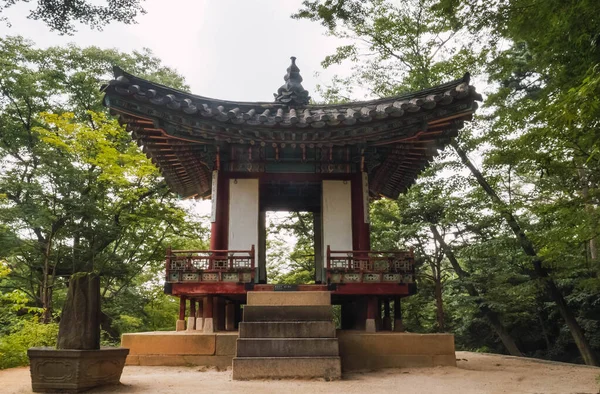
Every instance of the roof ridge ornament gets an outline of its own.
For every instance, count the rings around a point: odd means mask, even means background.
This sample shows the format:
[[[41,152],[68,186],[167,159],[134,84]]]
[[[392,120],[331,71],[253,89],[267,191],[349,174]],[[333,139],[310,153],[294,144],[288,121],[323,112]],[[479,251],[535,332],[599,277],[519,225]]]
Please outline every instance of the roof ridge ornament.
[[[308,91],[304,89],[301,83],[303,79],[300,74],[300,70],[295,63],[297,57],[291,56],[291,65],[287,68],[287,72],[284,78],[285,82],[278,90],[276,94],[274,92],[275,102],[291,106],[303,106],[308,104],[310,99]]]

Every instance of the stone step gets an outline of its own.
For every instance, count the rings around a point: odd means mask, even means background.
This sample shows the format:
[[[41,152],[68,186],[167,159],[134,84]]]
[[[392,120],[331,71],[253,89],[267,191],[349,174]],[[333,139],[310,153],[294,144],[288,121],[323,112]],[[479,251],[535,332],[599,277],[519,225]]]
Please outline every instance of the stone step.
[[[293,291],[289,292],[273,291],[251,291],[247,293],[247,305],[260,306],[292,306],[325,305],[331,305],[331,296],[329,291]]]
[[[329,305],[305,306],[266,306],[246,305],[243,310],[243,322],[258,322],[281,321],[333,321],[333,308]]]
[[[275,338],[271,339],[267,338],[239,338],[237,341],[237,357],[310,357],[339,356],[339,348],[337,338]]]
[[[240,357],[233,358],[233,363],[232,376],[233,380],[268,379],[317,378],[321,378],[327,380],[336,380],[341,379],[341,366],[340,357],[334,357],[254,357],[250,358]]]
[[[336,333],[335,324],[331,321],[305,321],[301,322],[240,322],[239,331],[239,338],[336,338]]]

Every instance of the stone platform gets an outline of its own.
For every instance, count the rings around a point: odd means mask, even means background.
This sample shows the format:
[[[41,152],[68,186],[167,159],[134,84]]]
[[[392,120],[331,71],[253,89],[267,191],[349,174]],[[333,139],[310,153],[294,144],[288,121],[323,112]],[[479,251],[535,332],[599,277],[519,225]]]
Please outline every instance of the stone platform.
[[[238,338],[238,332],[221,332],[210,334],[193,331],[170,331],[166,332],[151,332],[122,334],[122,346],[131,349],[126,361],[126,365],[155,366],[180,366],[195,365],[212,366],[222,368],[230,367],[236,352],[236,342]]]
[[[372,370],[387,368],[403,368],[446,366],[456,366],[454,334],[423,334],[386,332],[368,333],[357,331],[346,331],[340,330],[337,334],[343,371],[361,370],[365,369]]]
[[[337,335],[343,371],[362,370],[362,369],[375,370],[385,368],[446,366],[456,366],[453,334],[422,334],[389,332],[367,333],[359,331],[350,331],[338,330]],[[123,334],[122,346],[131,349],[125,365],[160,366],[176,366],[199,365],[223,368],[230,367],[236,351],[237,332],[219,332],[212,334],[205,334],[188,331],[174,332],[154,332]],[[284,326],[280,330],[287,330]],[[321,330],[328,330],[324,326]]]

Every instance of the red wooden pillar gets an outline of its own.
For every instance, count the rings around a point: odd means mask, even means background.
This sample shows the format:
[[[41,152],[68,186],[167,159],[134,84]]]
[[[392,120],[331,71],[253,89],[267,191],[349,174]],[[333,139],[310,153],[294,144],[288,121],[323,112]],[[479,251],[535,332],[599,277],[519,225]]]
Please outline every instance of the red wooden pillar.
[[[186,297],[182,295],[183,296],[180,296],[179,315],[179,320],[185,320],[186,304]]]
[[[205,319],[208,318],[212,318],[213,316],[213,307],[212,309],[213,301],[213,295],[209,295],[203,298],[203,316]]]
[[[378,331],[382,329],[382,318],[381,314],[382,310],[382,306],[383,302],[382,303],[382,298],[378,297],[377,298],[377,303],[376,322],[376,330]]]
[[[193,317],[194,319],[196,316],[196,301],[193,299],[189,299],[190,307],[189,317]]]
[[[214,331],[225,331],[225,315],[226,317],[225,308],[225,302],[224,298],[216,295],[213,299],[213,323]]]
[[[210,248],[213,250],[226,250],[228,247],[228,232],[229,210],[229,179],[224,171],[216,171],[216,204],[214,218],[214,222],[211,223],[211,235]]]
[[[383,328],[383,330],[387,331],[391,331],[392,329],[392,323],[390,313],[390,299],[386,298],[384,300],[383,298],[384,307]]]
[[[235,329],[235,309],[236,305],[235,303],[230,301],[226,301],[225,306],[225,330],[228,331],[234,331]]]
[[[203,310],[204,302],[202,298],[200,298],[198,302],[198,306],[196,316],[198,318],[203,318]]]
[[[394,327],[393,327],[395,332],[403,332],[404,328],[402,320],[401,303],[401,297],[397,296],[394,300]]]
[[[195,329],[198,331],[203,330],[203,305],[204,301],[201,297],[198,301],[198,304],[196,312],[196,322]]]
[[[204,303],[203,308],[203,332],[210,333],[214,332],[213,319],[213,295],[207,295],[203,300]]]
[[[176,323],[176,331],[181,331],[185,330],[185,323],[186,301],[186,297],[182,295],[180,297],[179,314],[178,319]]]
[[[189,302],[190,308],[189,315],[187,321],[187,330],[193,330],[195,329],[196,319],[196,302],[194,299],[190,299]]]
[[[370,250],[370,231],[369,224],[365,222],[365,202],[363,190],[363,173],[359,172],[352,177],[351,184],[351,196],[352,218],[352,230],[353,250]]]

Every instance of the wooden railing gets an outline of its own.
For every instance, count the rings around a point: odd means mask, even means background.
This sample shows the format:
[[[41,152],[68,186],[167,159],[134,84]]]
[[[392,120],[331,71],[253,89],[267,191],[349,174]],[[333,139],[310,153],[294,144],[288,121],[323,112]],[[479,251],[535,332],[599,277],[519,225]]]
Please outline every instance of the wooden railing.
[[[224,282],[249,283],[254,281],[255,271],[255,248],[253,244],[250,250],[176,250],[168,249],[166,259],[166,282]]]
[[[414,283],[414,254],[412,250],[406,251],[331,251],[329,244],[327,247],[327,265],[326,267],[328,283]]]

